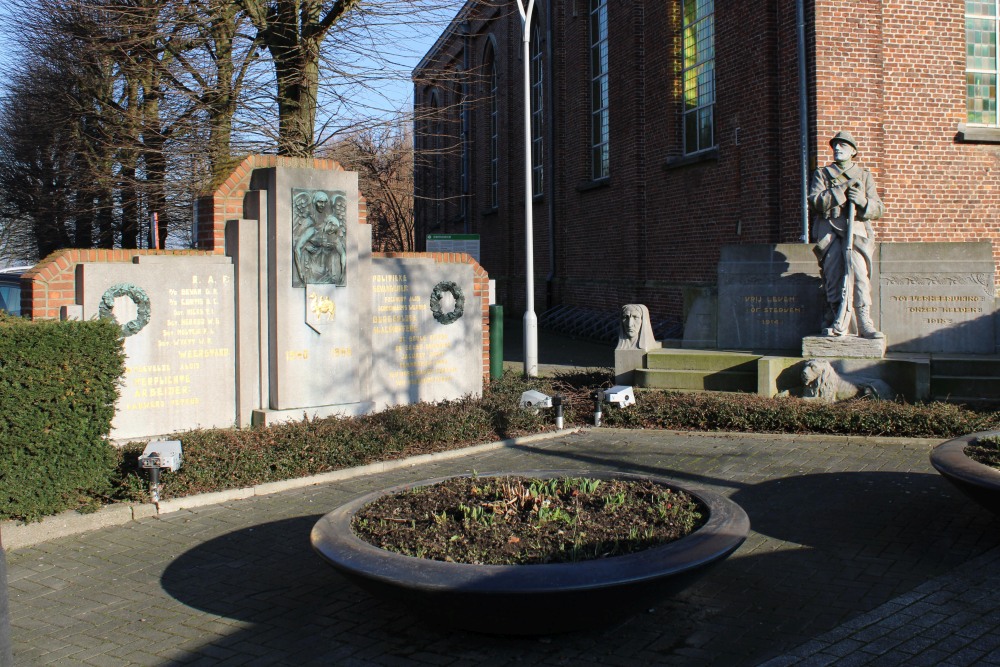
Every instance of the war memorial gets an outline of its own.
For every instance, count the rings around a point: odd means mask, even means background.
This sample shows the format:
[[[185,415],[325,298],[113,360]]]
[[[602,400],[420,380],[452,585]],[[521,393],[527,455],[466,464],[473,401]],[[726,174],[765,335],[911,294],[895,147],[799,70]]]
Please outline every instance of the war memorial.
[[[200,427],[246,426],[309,417],[361,414],[404,403],[454,398],[481,393],[484,373],[484,318],[489,300],[486,274],[470,256],[454,253],[374,254],[356,174],[324,161],[320,168],[288,161],[280,164],[272,156],[269,167],[245,167],[245,184],[230,198],[239,210],[225,209],[214,225],[225,233],[218,247],[209,252],[179,251],[68,251],[45,260],[31,273],[34,317],[57,307],[61,318],[113,317],[122,327],[127,363],[112,434],[115,439],[140,438]]]
[[[994,367],[980,355],[995,355],[998,345],[995,317],[994,264],[990,242],[879,243],[871,223],[885,211],[871,174],[853,160],[857,143],[848,131],[838,132],[830,141],[834,162],[814,172],[808,197],[813,220],[811,244],[756,244],[722,247],[716,293],[707,293],[691,307],[681,341],[621,344],[616,352],[616,381],[651,387],[745,391],[771,396],[783,393],[832,400],[868,393],[881,398],[901,397],[913,401],[935,398],[971,400],[992,398],[988,383]],[[627,305],[623,310],[622,341],[630,338],[626,331]],[[839,393],[828,389],[831,382],[846,387]],[[932,366],[946,369],[932,376]]]
[[[128,362],[112,436],[138,439],[198,427],[245,426],[306,417],[359,414],[398,404],[479,394],[488,361],[488,281],[484,270],[468,255],[456,253],[373,253],[357,176],[323,160],[319,165],[256,158],[241,166],[200,235],[216,234],[205,251],[70,251],[48,258],[31,272],[33,316],[76,318],[113,317],[121,324]],[[837,160],[836,147],[856,145],[848,130],[830,140],[835,160],[815,172],[810,197],[814,243],[748,244],[722,248],[716,290],[706,290],[689,306],[682,339],[655,341],[649,328],[650,312],[642,303],[623,307],[623,334],[613,357],[617,383],[645,387],[847,397],[855,390],[910,400],[989,398],[994,366],[982,361],[997,352],[993,253],[989,242],[880,243],[870,223],[885,211],[870,173],[846,155]],[[816,389],[820,374],[842,384],[844,391]]]

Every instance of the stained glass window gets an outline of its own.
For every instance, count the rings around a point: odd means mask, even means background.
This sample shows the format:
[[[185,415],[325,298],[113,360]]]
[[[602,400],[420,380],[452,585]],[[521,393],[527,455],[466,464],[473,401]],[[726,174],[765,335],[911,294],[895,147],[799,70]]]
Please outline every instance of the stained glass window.
[[[715,91],[714,58],[714,0],[682,0],[683,79],[684,154],[693,154],[715,146],[715,128],[714,113]]]
[[[971,124],[993,126],[998,126],[997,103],[997,79],[998,73],[997,50],[998,18],[1000,14],[998,7],[1000,0],[966,0],[966,42],[967,46],[966,79],[967,122]]]

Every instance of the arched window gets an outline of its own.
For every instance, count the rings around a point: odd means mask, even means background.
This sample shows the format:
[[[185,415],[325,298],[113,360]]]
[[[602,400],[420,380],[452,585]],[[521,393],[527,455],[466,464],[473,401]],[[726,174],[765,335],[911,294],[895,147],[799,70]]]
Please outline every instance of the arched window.
[[[499,208],[499,178],[500,168],[499,161],[500,157],[499,148],[499,80],[494,48],[491,42],[487,50],[485,67],[487,75],[486,83],[489,113],[490,117],[489,129],[490,134],[489,141],[490,181],[490,206],[494,209]]]
[[[682,0],[683,73],[684,131],[684,154],[693,154],[715,146],[715,124],[714,113],[715,91],[714,66],[714,0]]]
[[[539,25],[537,10],[531,25],[530,48],[531,54],[531,126],[532,138],[531,147],[532,185],[533,195],[537,196],[543,194],[544,180],[544,138],[545,134],[544,117],[544,71],[545,67],[544,46]]]
[[[608,178],[610,172],[609,149],[609,92],[608,27],[607,0],[590,0],[590,32],[591,88],[591,153],[592,179]]]
[[[437,90],[431,90],[430,95],[430,112],[428,123],[430,130],[428,134],[431,159],[430,194],[434,202],[433,208],[434,218],[431,222],[431,228],[440,226],[444,217],[444,184],[443,171],[444,167],[443,152],[444,133],[440,95]]]
[[[463,63],[460,75],[461,79],[460,88],[460,103],[459,107],[460,119],[460,194],[460,214],[463,227],[468,231],[469,220],[468,215],[468,197],[470,193],[470,123],[470,106],[469,101],[470,95],[468,69],[468,37],[463,42],[462,57]]]

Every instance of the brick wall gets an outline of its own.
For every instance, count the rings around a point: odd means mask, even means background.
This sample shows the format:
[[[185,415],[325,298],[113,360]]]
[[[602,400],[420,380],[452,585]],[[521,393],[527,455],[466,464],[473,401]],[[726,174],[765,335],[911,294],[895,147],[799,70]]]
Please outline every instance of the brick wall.
[[[134,256],[167,255],[184,256],[209,254],[198,250],[94,249],[63,249],[50,254],[22,276],[22,313],[32,319],[59,319],[61,307],[76,304],[76,288],[75,277],[77,263],[114,262],[131,263]]]
[[[611,310],[626,302],[645,302],[657,317],[681,318],[686,290],[715,284],[720,247],[731,244],[798,242],[802,233],[801,162],[795,0],[765,0],[759,3],[716,3],[716,131],[718,150],[705,160],[677,163],[682,151],[680,81],[679,3],[610,3],[611,179],[595,188],[589,183],[590,95],[588,4],[565,0],[537,4],[549,24],[553,75],[547,89],[556,164],[547,164],[546,179],[552,185],[534,205],[535,310],[562,303]],[[849,129],[860,143],[860,161],[874,173],[889,212],[874,226],[882,241],[999,241],[1000,188],[996,179],[1000,147],[956,141],[957,126],[965,117],[965,55],[964,4],[956,0],[817,0],[806,4],[809,125],[807,171],[830,160],[829,138],[840,129]],[[470,37],[445,36],[418,75],[434,79],[437,66],[452,82],[467,43],[469,72],[481,71],[487,40],[495,41],[501,80],[501,204],[495,212],[488,207],[488,106],[483,96],[473,96],[469,231],[482,235],[482,264],[497,282],[498,299],[513,314],[524,307],[524,262],[520,29],[519,16],[507,8],[467,3],[464,15]],[[439,175],[449,186],[444,198],[451,203],[459,198],[457,172],[449,167]],[[418,216],[426,216],[428,200],[417,199]],[[992,243],[999,262],[1000,243]]]
[[[273,155],[251,155],[242,161],[227,179],[214,192],[199,199],[197,203],[198,209],[198,226],[195,247],[217,254],[224,254],[224,243],[225,225],[227,221],[242,218],[244,214],[244,198],[250,187],[250,180],[254,170],[278,167],[312,169],[334,171],[343,171],[343,167],[333,159],[311,158],[297,158]],[[364,197],[359,195],[359,222],[363,224],[367,221],[367,210]]]
[[[536,311],[563,303],[612,310],[627,302],[644,302],[656,313],[680,316],[685,288],[714,284],[720,246],[739,242],[777,242],[787,240],[779,227],[783,220],[777,122],[784,117],[777,90],[788,49],[794,54],[794,16],[778,23],[778,2],[735,8],[717,16],[718,128],[719,154],[681,167],[673,164],[682,154],[680,89],[676,74],[679,58],[679,12],[676,2],[650,12],[643,3],[609,4],[611,178],[602,184],[590,181],[589,15],[585,4],[553,0],[550,17],[544,2],[540,18],[549,34],[552,75],[545,102],[553,113],[548,119],[556,161],[546,163],[546,191],[533,205]],[[473,179],[470,231],[481,234],[483,264],[497,283],[498,300],[513,314],[524,307],[524,202],[520,22],[516,13],[485,8],[468,13],[470,72],[483,72],[487,41],[495,42],[501,81],[501,162],[500,205],[494,212],[488,205],[489,100],[476,96],[471,122]],[[457,37],[443,40],[423,74],[431,78],[444,68],[442,61],[461,61],[463,44]],[[418,198],[417,211],[425,211],[430,204]],[[776,49],[780,25],[783,51]]]
[[[897,242],[942,241],[992,241],[995,260],[1000,260],[1000,229],[997,224],[1000,198],[996,172],[1000,166],[1000,146],[957,142],[958,124],[965,121],[965,54],[964,3],[956,1],[894,0],[883,2],[819,3],[817,7],[817,51],[836,48],[844,42],[842,25],[851,27],[851,35],[840,48],[847,62],[857,61],[858,67],[847,67],[828,57],[816,79],[822,82],[817,93],[817,142],[821,155],[830,154],[824,140],[841,127],[850,128],[860,145],[860,160],[874,172],[888,213],[874,225],[880,239]]]

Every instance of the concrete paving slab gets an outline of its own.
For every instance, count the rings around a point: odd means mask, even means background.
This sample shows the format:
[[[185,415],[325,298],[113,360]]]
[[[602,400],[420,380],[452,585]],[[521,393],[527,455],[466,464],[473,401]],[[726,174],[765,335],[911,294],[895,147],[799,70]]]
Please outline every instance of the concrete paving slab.
[[[15,665],[138,664],[181,665],[204,664],[582,664],[732,665],[789,664],[912,664],[932,658],[957,664],[986,664],[999,649],[982,639],[1000,634],[1000,601],[993,595],[1000,572],[1000,521],[958,495],[928,464],[931,442],[788,436],[757,436],[593,429],[547,441],[514,445],[362,477],[171,513],[46,542],[8,554]],[[754,529],[744,546],[697,584],[640,615],[603,632],[535,638],[510,638],[453,632],[357,590],[319,560],[308,544],[309,529],[323,513],[363,492],[410,481],[463,472],[542,469],[615,470],[663,475],[719,491],[745,507]],[[929,627],[919,622],[933,615],[940,621]],[[104,644],[105,653],[81,655]],[[914,640],[927,637],[934,643],[922,647]]]

